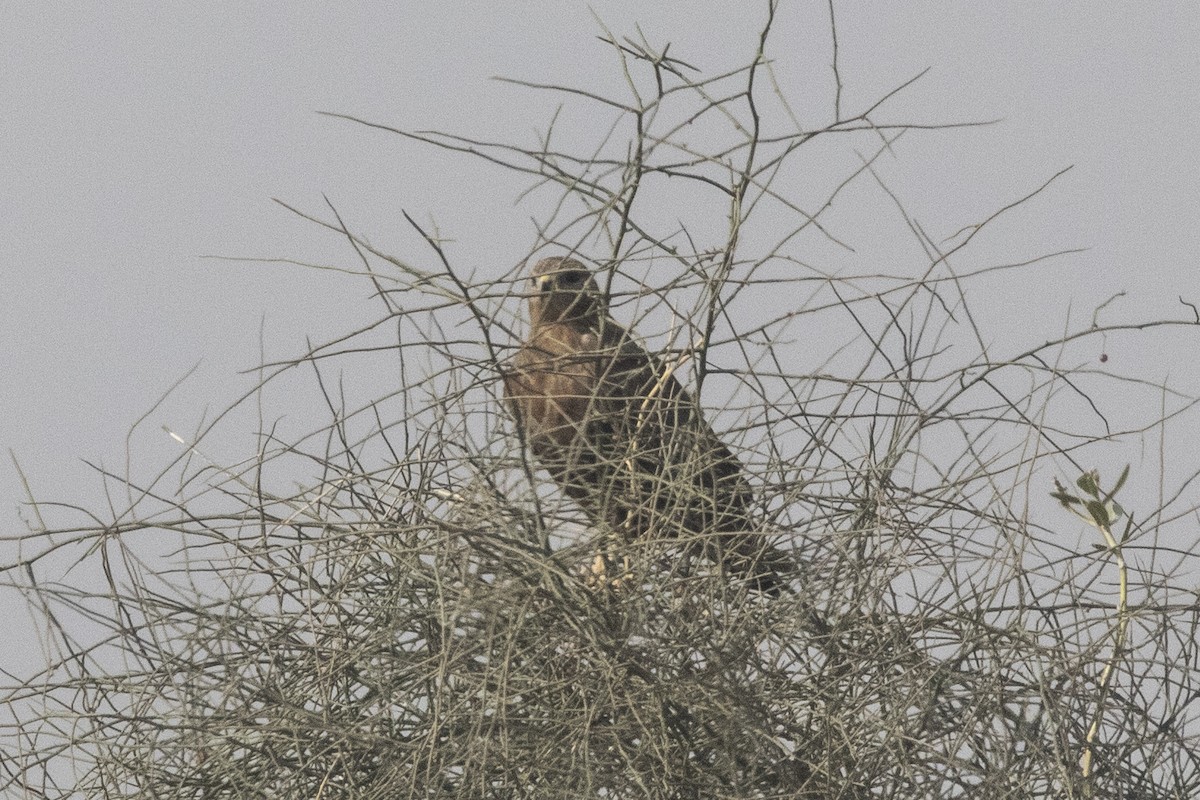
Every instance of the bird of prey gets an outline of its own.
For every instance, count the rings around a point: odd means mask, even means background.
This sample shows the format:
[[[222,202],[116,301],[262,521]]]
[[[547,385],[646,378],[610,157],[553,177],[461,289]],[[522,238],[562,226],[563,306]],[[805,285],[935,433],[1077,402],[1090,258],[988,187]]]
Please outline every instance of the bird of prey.
[[[575,500],[594,524],[629,542],[639,537],[683,540],[762,592],[777,594],[781,587],[787,557],[750,530],[751,491],[738,460],[709,427],[688,393],[674,376],[673,366],[652,355],[609,315],[606,300],[591,272],[575,258],[544,258],[533,267],[529,287],[529,332],[504,376],[505,393],[524,440],[538,462],[565,493]]]

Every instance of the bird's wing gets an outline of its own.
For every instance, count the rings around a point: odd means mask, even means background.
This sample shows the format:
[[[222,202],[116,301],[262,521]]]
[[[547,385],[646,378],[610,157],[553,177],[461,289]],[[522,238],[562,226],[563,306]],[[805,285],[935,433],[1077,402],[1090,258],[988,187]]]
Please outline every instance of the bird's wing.
[[[667,483],[674,498],[672,504],[705,517],[686,524],[690,527],[727,527],[733,523],[725,520],[733,514],[739,517],[738,526],[744,526],[744,513],[750,502],[750,494],[740,462],[707,423],[692,397],[675,375],[679,362],[667,362],[655,357],[622,329],[621,341],[614,343],[617,354],[609,371],[602,379],[604,393],[622,399],[623,409],[619,416],[620,436],[631,459],[636,462],[638,471],[653,474],[660,483]]]

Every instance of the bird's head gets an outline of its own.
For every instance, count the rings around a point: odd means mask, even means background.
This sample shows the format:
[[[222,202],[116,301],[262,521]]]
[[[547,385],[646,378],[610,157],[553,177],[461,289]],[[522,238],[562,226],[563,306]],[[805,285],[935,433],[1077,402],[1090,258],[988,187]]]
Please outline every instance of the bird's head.
[[[535,325],[548,322],[584,321],[596,318],[604,313],[605,306],[602,295],[592,273],[579,261],[565,257],[551,257],[540,260],[532,269],[530,278],[529,299],[531,322]]]

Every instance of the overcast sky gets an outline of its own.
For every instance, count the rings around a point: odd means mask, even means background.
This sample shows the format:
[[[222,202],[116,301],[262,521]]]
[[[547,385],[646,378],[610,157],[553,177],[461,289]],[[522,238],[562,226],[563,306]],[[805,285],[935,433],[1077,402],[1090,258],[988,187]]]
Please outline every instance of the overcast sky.
[[[457,262],[486,276],[510,269],[533,241],[528,211],[513,205],[523,183],[500,171],[314,113],[326,109],[412,129],[440,129],[529,143],[550,117],[555,100],[489,79],[498,75],[618,92],[621,80],[592,11],[583,2],[472,4],[424,2],[273,3],[0,3],[0,286],[3,291],[0,444],[14,452],[39,499],[101,500],[98,484],[83,459],[124,469],[127,430],[195,363],[202,366],[179,393],[149,417],[142,457],[168,459],[173,446],[159,426],[188,429],[248,387],[243,371],[258,363],[261,326],[269,358],[298,354],[306,337],[321,341],[378,316],[361,281],[292,267],[207,260],[205,255],[289,258],[350,266],[344,245],[276,206],[271,197],[319,212],[327,195],[355,228],[374,241],[406,247],[400,210],[439,225]],[[1023,195],[1063,167],[1076,165],[1023,222],[1023,233],[1040,251],[1068,245],[1090,249],[1067,266],[990,299],[999,337],[1046,323],[1048,336],[1060,331],[1068,309],[1084,316],[1116,291],[1149,316],[1175,316],[1179,294],[1200,301],[1196,280],[1200,207],[1200,5],[1170,4],[905,2],[837,4],[845,106],[861,106],[928,66],[932,70],[897,105],[907,120],[1003,119],[1000,125],[915,142],[889,170],[924,218],[944,230]],[[763,19],[762,3],[594,3],[595,15],[618,34],[640,25],[648,38],[708,72],[745,62]],[[822,2],[784,3],[771,51],[794,90],[817,106],[833,96],[826,7]],[[1,515],[8,535],[24,529],[23,491],[9,458],[0,467]],[[1147,367],[1147,379],[1160,381],[1173,363],[1195,362],[1195,340]]]

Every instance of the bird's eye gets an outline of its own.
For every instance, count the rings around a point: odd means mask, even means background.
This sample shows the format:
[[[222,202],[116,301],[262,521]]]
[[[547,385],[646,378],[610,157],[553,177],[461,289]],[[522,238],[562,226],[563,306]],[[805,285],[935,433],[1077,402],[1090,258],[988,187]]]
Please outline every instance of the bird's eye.
[[[574,286],[581,285],[584,281],[586,277],[586,273],[579,271],[572,271],[564,273],[563,278],[564,284]]]

